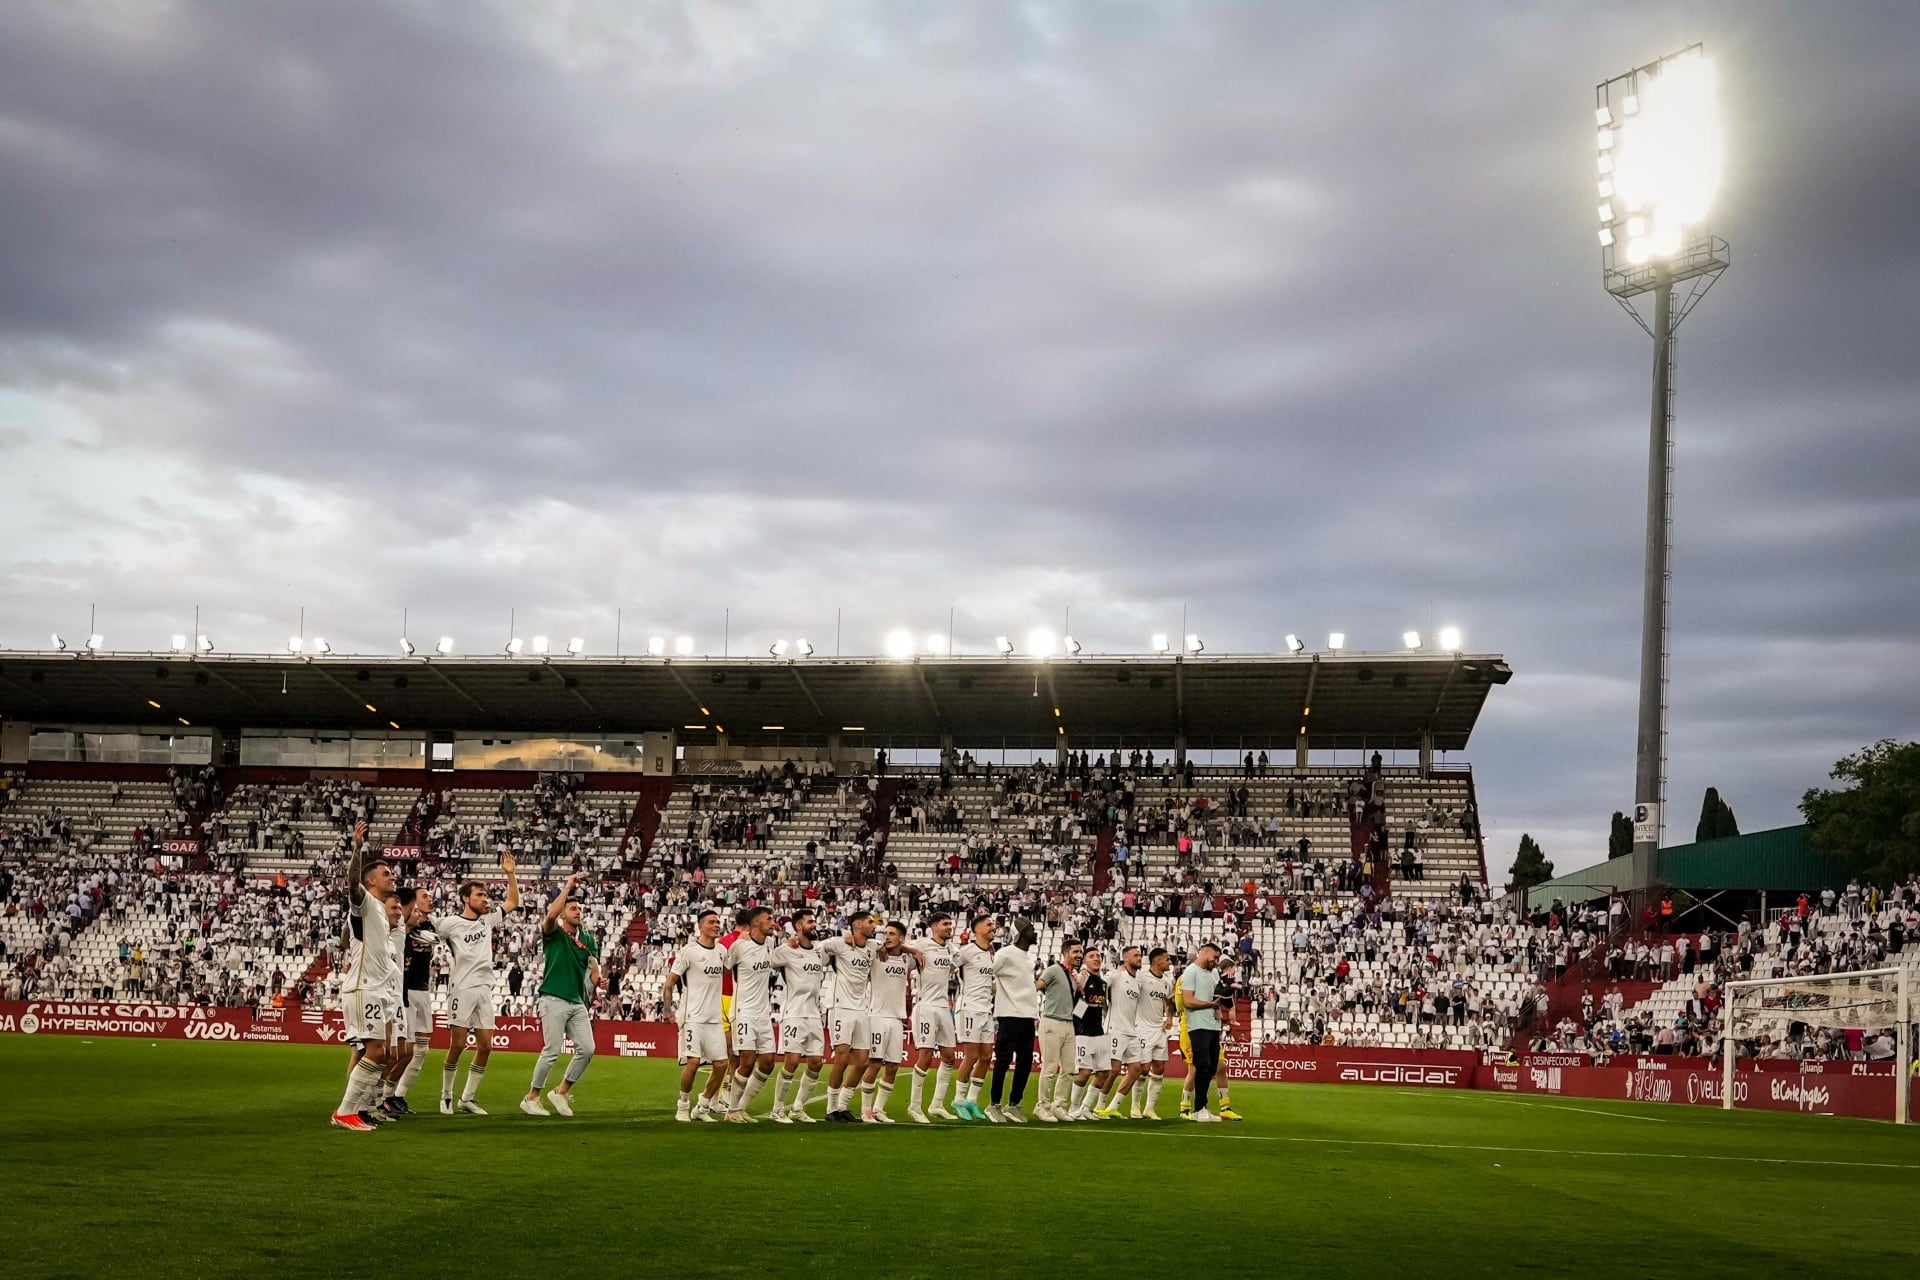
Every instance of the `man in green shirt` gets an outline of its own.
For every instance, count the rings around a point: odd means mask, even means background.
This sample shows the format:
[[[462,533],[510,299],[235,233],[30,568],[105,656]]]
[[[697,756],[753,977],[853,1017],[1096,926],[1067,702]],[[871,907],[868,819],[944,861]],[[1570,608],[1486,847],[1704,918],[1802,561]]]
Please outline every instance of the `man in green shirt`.
[[[1189,1067],[1194,1077],[1194,1109],[1191,1120],[1203,1123],[1218,1122],[1219,1118],[1208,1109],[1208,1088],[1218,1066],[1220,1046],[1219,1002],[1216,998],[1218,976],[1215,971],[1221,954],[1218,948],[1209,942],[1201,947],[1195,960],[1183,973],[1179,983],[1179,995],[1186,1022],[1190,1054]]]
[[[590,988],[605,989],[608,983],[599,963],[599,947],[594,938],[581,927],[582,915],[580,903],[572,898],[580,877],[572,874],[550,906],[543,921],[544,975],[537,991],[543,1034],[543,1049],[536,1063],[529,1092],[520,1104],[522,1112],[536,1116],[551,1115],[540,1096],[551,1071],[561,1057],[566,1039],[573,1040],[574,1053],[560,1085],[547,1095],[547,1102],[563,1116],[573,1116],[569,1095],[594,1055],[593,1029],[588,1007]]]

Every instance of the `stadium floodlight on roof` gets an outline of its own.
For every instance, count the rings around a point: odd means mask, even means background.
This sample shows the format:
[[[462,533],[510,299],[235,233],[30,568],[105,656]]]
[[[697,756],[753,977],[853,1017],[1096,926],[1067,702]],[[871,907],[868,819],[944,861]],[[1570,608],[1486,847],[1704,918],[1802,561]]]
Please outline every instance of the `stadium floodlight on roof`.
[[[995,645],[996,651],[1003,657],[1011,655],[1015,647],[1010,638],[1004,635],[996,636]]]
[[[404,656],[410,657],[415,655],[416,648],[409,638],[403,636],[400,640],[400,648]]]
[[[814,652],[814,648],[808,640],[801,638],[796,643],[796,647],[798,652],[801,657],[811,657]]]
[[[548,637],[541,635],[537,635],[532,638],[531,652],[536,655],[547,655],[551,649]]]
[[[52,646],[55,651],[62,652],[66,651],[67,645],[62,636],[57,633],[51,633],[50,640]]]
[[[1151,647],[1153,652],[1160,654],[1165,654],[1171,649],[1168,635],[1164,633],[1155,633],[1151,638]]]
[[[208,636],[202,634],[197,637],[197,651],[203,654],[211,653],[214,648],[213,643]]]
[[[788,650],[788,642],[784,639],[779,639],[769,646],[769,655],[776,658],[784,657]]]
[[[1675,330],[1731,263],[1727,242],[1712,234],[1707,221],[1720,181],[1723,157],[1714,65],[1696,44],[1598,84],[1594,103],[1603,287],[1654,341],[1635,792],[1633,857],[1647,875],[1661,835],[1665,768],[1667,611],[1670,580],[1671,457],[1673,422],[1670,386]],[[1652,294],[1651,320],[1639,313],[1637,299]]]
[[[1447,652],[1459,652],[1462,647],[1462,636],[1459,628],[1449,626],[1441,629],[1438,634],[1438,641],[1440,649]]]
[[[331,648],[328,642],[323,638],[316,637],[313,643],[313,649],[315,653],[322,655],[327,655],[331,653]]]
[[[1422,638],[1418,630],[1409,630],[1403,633],[1403,646],[1409,650],[1416,651],[1422,648]]]
[[[1305,647],[1304,643],[1296,634],[1290,633],[1285,636],[1285,646],[1290,653],[1300,653]]]
[[[884,652],[889,658],[903,659],[912,657],[915,651],[915,642],[912,633],[904,628],[896,628],[888,633],[884,640]]]
[[[1332,632],[1329,637],[1328,648],[1333,651],[1339,651],[1344,649],[1346,642],[1346,636],[1344,632]]]
[[[1042,657],[1051,656],[1057,653],[1057,642],[1053,634],[1045,628],[1035,628],[1029,632],[1026,638],[1026,650],[1029,655]]]
[[[663,636],[651,636],[647,643],[647,653],[651,656],[661,656],[665,654],[667,642]]]
[[[181,653],[185,651],[187,647],[187,637],[183,634],[174,634],[171,638],[170,648],[173,653]]]
[[[450,655],[454,646],[454,639],[449,636],[441,636],[436,645],[436,653],[442,656]]]
[[[578,657],[584,653],[585,645],[584,637],[570,637],[567,643],[566,651],[569,656]]]
[[[517,637],[511,637],[505,648],[505,652],[510,656],[516,656],[520,654],[524,646],[522,640]]]
[[[926,653],[937,656],[947,655],[950,643],[948,637],[937,633],[929,633],[926,638]]]
[[[1199,635],[1190,633],[1185,638],[1185,650],[1191,654],[1198,654],[1204,652],[1204,645]]]
[[[1063,651],[1069,656],[1078,656],[1082,651],[1083,645],[1074,637],[1070,635],[1064,637],[1062,643]]]
[[[298,654],[304,649],[304,638],[297,636],[288,638],[287,648],[290,653]]]
[[[89,653],[98,653],[104,649],[104,638],[100,633],[90,634],[85,647]]]
[[[688,656],[692,654],[694,649],[694,642],[691,636],[682,635],[676,638],[674,645],[676,656]]]

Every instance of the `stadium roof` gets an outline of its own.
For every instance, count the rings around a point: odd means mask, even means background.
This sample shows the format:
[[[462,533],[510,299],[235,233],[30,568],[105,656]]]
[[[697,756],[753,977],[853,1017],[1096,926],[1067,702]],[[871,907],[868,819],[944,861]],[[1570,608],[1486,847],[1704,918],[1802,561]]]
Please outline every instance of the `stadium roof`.
[[[1436,751],[1463,750],[1491,685],[1509,680],[1512,670],[1498,656],[1445,654],[1155,655],[1151,656],[880,658],[319,657],[0,653],[0,716],[47,726],[213,726],[228,729],[377,729],[599,733],[673,729],[683,737],[723,728],[734,743],[823,741],[828,734],[859,735],[904,747],[936,747],[945,733],[959,746],[1052,744],[1061,726],[1074,745],[1169,744],[1183,731],[1191,749],[1291,743],[1303,723],[1316,748],[1416,749],[1429,729]]]
[[[1529,907],[1543,906],[1553,901],[1580,902],[1621,892],[1629,893],[1661,887],[1699,893],[1726,891],[1798,892],[1845,885],[1849,872],[1815,852],[1804,824],[1719,839],[1661,848],[1650,868],[1637,869],[1634,857],[1621,856],[1531,887],[1527,895]]]

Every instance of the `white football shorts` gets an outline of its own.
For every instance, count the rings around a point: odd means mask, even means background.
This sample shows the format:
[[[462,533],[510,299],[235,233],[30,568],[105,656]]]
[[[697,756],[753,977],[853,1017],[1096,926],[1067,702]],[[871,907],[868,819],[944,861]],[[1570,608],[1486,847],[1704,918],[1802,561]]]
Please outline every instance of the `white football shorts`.
[[[904,1055],[904,1026],[901,1019],[872,1014],[869,1019],[871,1047],[871,1057],[877,1061],[889,1064],[900,1064]]]
[[[836,1050],[842,1046],[868,1052],[871,1047],[871,1033],[868,1013],[863,1010],[836,1010],[829,1013],[829,1040]]]
[[[995,1021],[990,1011],[961,1010],[958,1014],[958,1025],[957,1036],[960,1043],[971,1045],[993,1044],[996,1037]]]
[[[434,1028],[432,997],[430,991],[408,991],[405,998],[404,1021],[397,1031],[397,1038],[426,1041],[430,1039]]]
[[[683,1065],[691,1061],[724,1062],[728,1056],[724,1024],[716,1023],[681,1023],[679,1038],[679,1060]]]
[[[489,987],[450,988],[448,998],[448,1026],[481,1030],[494,1030],[496,1019],[494,988]]]
[[[1100,1072],[1108,1070],[1111,1061],[1109,1036],[1103,1035],[1093,1036],[1075,1035],[1075,1070]]]
[[[951,1010],[942,1006],[915,1010],[913,1038],[915,1049],[953,1049],[957,1042],[955,1019]]]
[[[387,1042],[392,1039],[395,1012],[385,991],[376,989],[343,992],[341,998],[346,1041],[359,1043]]]
[[[774,1053],[776,1044],[771,1018],[755,1020],[736,1017],[731,1025],[732,1050],[735,1055],[750,1053]]]
[[[808,1019],[791,1025],[784,1023],[779,1026],[779,1052],[783,1054],[797,1054],[803,1058],[819,1058],[824,1056],[825,1048],[824,1027],[816,1020]]]

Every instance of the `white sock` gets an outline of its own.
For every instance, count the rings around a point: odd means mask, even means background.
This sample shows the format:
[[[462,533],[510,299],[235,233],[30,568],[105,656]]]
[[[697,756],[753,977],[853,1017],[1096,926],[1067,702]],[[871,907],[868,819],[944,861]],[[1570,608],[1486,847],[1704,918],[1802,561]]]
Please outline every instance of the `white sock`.
[[[395,1083],[383,1078],[381,1084],[379,1092],[379,1100],[384,1101],[394,1096],[396,1087]]]
[[[1149,1078],[1144,1077],[1137,1081],[1131,1093],[1132,1101],[1131,1112],[1133,1116],[1137,1117],[1143,1114],[1147,1107],[1147,1102],[1150,1092]]]
[[[737,1075],[730,1076],[721,1093],[721,1109],[730,1112],[739,1109],[740,1099],[745,1087],[746,1079]]]
[[[795,1109],[803,1109],[818,1084],[820,1077],[817,1069],[800,1075],[793,1105]]]
[[[773,1112],[777,1114],[785,1111],[797,1087],[798,1073],[782,1066],[775,1084]]]
[[[343,1115],[352,1114],[364,1109],[377,1093],[380,1086],[383,1068],[363,1058],[351,1070],[338,1112]]]
[[[1164,1086],[1164,1076],[1153,1076],[1148,1084],[1146,1110],[1150,1112],[1157,1112],[1158,1103]]]
[[[946,1094],[953,1071],[952,1067],[943,1063],[937,1068],[933,1095],[934,1105],[938,1106]]]
[[[982,1091],[983,1081],[976,1077],[969,1082],[966,1100],[971,1104],[978,1104]]]
[[[424,1068],[426,1057],[424,1050],[415,1053],[403,1072],[395,1091],[397,1097],[404,1099]]]
[[[772,1072],[763,1074],[756,1072],[750,1077],[741,1090],[737,1103],[737,1110],[746,1111],[764,1087],[768,1080],[772,1078]]]
[[[927,1072],[924,1068],[914,1067],[912,1073],[910,1100],[910,1110],[920,1110]]]
[[[679,1094],[677,1108],[680,1112],[689,1110],[691,1099],[691,1090],[687,1089],[682,1089]]]
[[[864,1084],[861,1089],[862,1113],[874,1111],[874,1104],[876,1088],[875,1084]]]
[[[441,1097],[443,1102],[449,1103],[453,1101],[456,1090],[458,1064],[451,1061],[443,1065],[441,1088]]]
[[[469,1068],[460,1096],[462,1102],[472,1101],[476,1095],[484,1076],[485,1068],[476,1065]]]
[[[883,1082],[878,1085],[875,1102],[875,1110],[883,1113],[887,1110],[894,1087],[894,1082]]]
[[[829,1113],[839,1112],[842,1108],[843,1090],[839,1086],[835,1086],[829,1083],[827,1090],[827,1109]]]

